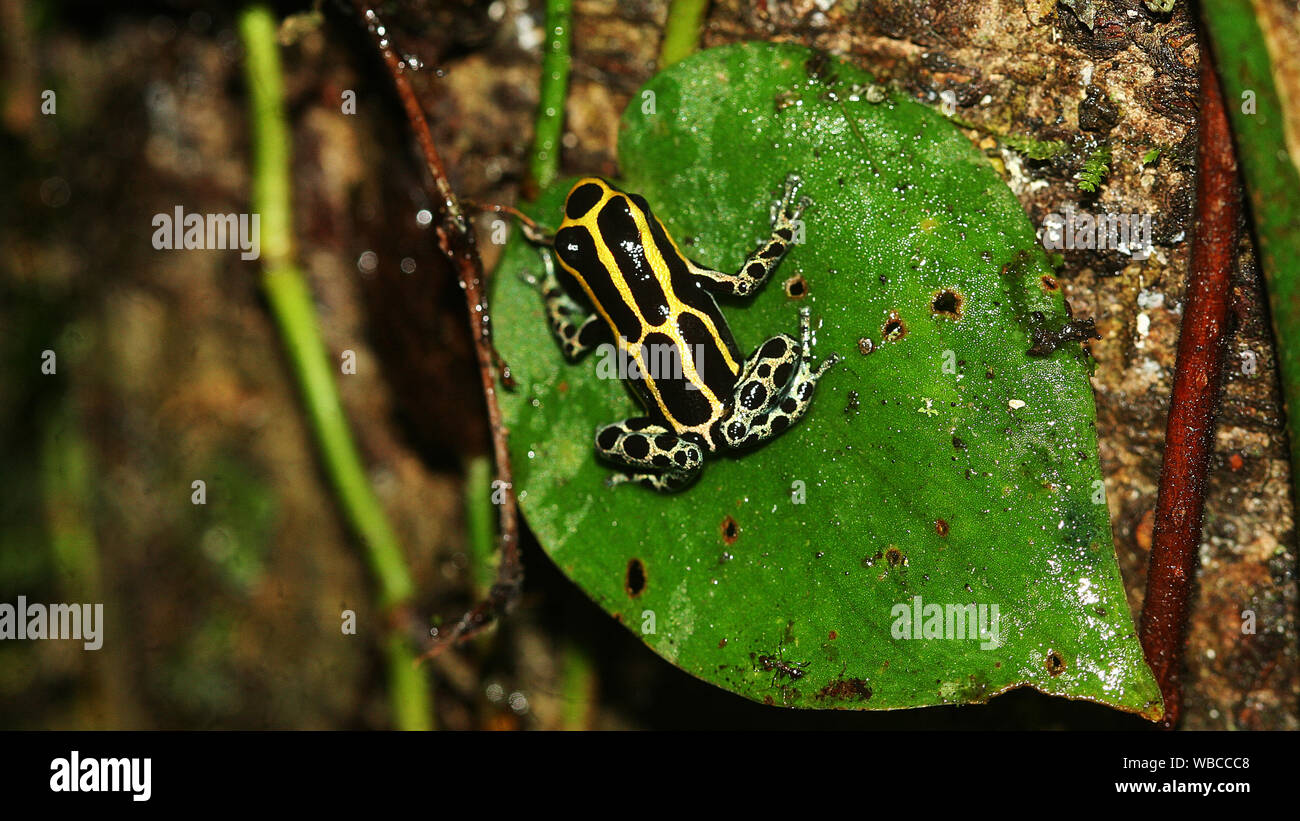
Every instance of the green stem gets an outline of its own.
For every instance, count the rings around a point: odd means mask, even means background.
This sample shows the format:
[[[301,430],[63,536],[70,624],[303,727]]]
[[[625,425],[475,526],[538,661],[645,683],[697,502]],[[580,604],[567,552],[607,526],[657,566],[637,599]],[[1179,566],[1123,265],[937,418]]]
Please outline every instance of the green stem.
[[[46,520],[56,572],[63,592],[71,601],[101,601],[99,552],[92,523],[93,482],[90,475],[88,444],[84,437],[84,428],[75,408],[73,396],[64,396],[45,428],[42,450],[42,473]]]
[[[565,108],[571,64],[572,9],[570,0],[548,0],[546,16],[546,41],[542,67],[542,76],[535,133],[534,152],[531,165],[532,176],[540,190],[548,186],[557,178]]]
[[[415,589],[395,533],[367,479],[365,469],[353,439],[336,388],[328,354],[318,328],[310,290],[294,259],[291,211],[290,136],[283,108],[283,89],[275,19],[267,8],[253,5],[241,14],[239,24],[246,54],[246,73],[251,105],[254,151],[252,197],[254,213],[261,215],[262,283],[299,385],[324,466],[349,524],[361,541],[370,568],[379,586],[379,604],[388,613],[401,612],[409,603]],[[391,699],[396,726],[405,729],[428,729],[432,724],[430,693],[422,671],[416,669],[414,649],[397,630],[386,637]]]
[[[491,459],[486,456],[476,456],[470,460],[466,469],[465,513],[466,517],[471,568],[478,599],[485,598],[496,579],[497,571],[497,556],[496,511],[491,499],[493,491],[492,482],[494,471]]]
[[[592,708],[595,697],[595,671],[593,662],[586,649],[573,641],[567,641],[564,646],[561,688],[563,700],[562,729],[572,731],[578,731],[591,729]]]
[[[700,30],[707,8],[709,0],[672,0],[665,25],[658,66],[662,70],[688,56],[696,50],[700,36]]]

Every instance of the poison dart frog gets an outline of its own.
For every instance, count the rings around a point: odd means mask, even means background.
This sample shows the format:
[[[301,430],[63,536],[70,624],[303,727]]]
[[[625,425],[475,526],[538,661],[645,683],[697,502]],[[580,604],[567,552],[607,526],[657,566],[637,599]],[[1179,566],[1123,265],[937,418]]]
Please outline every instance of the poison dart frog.
[[[600,178],[581,178],[566,196],[563,221],[553,237],[532,226],[531,240],[552,246],[562,268],[574,278],[594,308],[594,314],[572,298],[562,287],[549,254],[543,253],[544,275],[524,278],[542,294],[551,330],[569,361],[576,362],[610,332],[617,341],[619,356],[628,364],[626,381],[647,414],[600,428],[594,437],[597,454],[630,472],[611,475],[608,486],[630,481],[664,492],[678,491],[688,485],[700,474],[706,454],[754,446],[779,435],[808,412],[817,382],[840,358],[833,354],[814,367],[810,313],[806,307],[800,313],[800,341],[786,334],[774,335],[744,360],[712,293],[741,297],[755,293],[781,261],[794,238],[798,218],[811,201],[798,196],[799,177],[789,175],[782,199],[772,210],[772,233],[734,274],[704,268],[684,256],[642,196],[624,191]]]

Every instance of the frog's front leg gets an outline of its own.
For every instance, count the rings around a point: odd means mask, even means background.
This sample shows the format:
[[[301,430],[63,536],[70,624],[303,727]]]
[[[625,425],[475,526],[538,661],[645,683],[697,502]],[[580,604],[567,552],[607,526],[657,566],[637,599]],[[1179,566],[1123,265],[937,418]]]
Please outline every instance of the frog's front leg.
[[[636,418],[606,426],[598,431],[595,440],[598,455],[635,472],[628,474],[614,474],[606,481],[609,486],[631,481],[661,491],[679,491],[693,480],[702,467],[704,456],[701,446],[646,418]]]
[[[542,294],[550,328],[568,361],[575,362],[597,345],[601,337],[604,325],[598,314],[588,312],[565,292],[556,274],[549,251],[543,251],[544,273],[541,280],[525,274],[524,281]]]
[[[774,206],[772,214],[772,234],[746,260],[739,272],[732,274],[712,270],[690,263],[692,272],[706,281],[706,287],[720,293],[737,296],[746,296],[754,292],[769,276],[786,254],[795,236],[797,223],[803,211],[812,202],[806,197],[797,197],[801,180],[796,174],[790,174],[786,179],[783,197],[779,204]]]
[[[784,334],[769,339],[747,359],[733,393],[732,414],[720,425],[723,444],[730,448],[750,447],[774,438],[800,419],[810,408],[816,383],[840,358],[834,353],[817,367],[813,367],[810,311],[805,307],[800,311],[801,343]]]

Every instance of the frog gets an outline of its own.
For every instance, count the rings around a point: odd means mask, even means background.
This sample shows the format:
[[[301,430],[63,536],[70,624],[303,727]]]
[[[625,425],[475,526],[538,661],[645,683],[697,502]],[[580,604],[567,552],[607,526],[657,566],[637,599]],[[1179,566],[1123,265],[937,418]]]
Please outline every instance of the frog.
[[[552,235],[533,225],[528,238],[554,252],[542,252],[542,276],[527,274],[523,279],[540,293],[551,333],[567,361],[574,364],[612,336],[627,367],[625,382],[645,413],[595,430],[595,454],[621,470],[607,477],[607,487],[630,482],[668,494],[686,489],[700,476],[707,455],[752,449],[781,435],[809,412],[818,382],[842,357],[832,354],[814,366],[811,312],[806,306],[799,311],[799,338],[783,333],[770,337],[744,358],[714,296],[751,297],[771,276],[794,243],[809,198],[800,195],[801,177],[790,173],[771,211],[771,232],[733,273],[708,268],[685,256],[642,195],[626,191],[600,176],[578,178],[566,196],[560,225]],[[554,262],[577,283],[590,306],[582,304],[563,287]]]

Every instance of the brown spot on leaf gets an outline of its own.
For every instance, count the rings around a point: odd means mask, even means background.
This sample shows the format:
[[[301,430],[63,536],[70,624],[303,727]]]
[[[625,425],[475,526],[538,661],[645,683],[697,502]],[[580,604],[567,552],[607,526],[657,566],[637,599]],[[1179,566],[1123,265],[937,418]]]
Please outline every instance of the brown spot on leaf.
[[[1045,659],[1045,665],[1049,675],[1055,677],[1061,674],[1066,668],[1066,664],[1064,659],[1059,652],[1055,650],[1050,650]]]
[[[941,537],[947,537],[949,533],[949,524],[942,518],[935,519],[935,532]]]
[[[739,533],[738,524],[732,516],[728,515],[723,520],[721,526],[721,531],[724,543],[728,545],[732,544],[738,539]]]
[[[859,678],[842,678],[831,682],[817,692],[816,697],[819,701],[828,699],[843,701],[851,700],[856,701],[866,701],[872,697],[872,690],[866,680]]]

